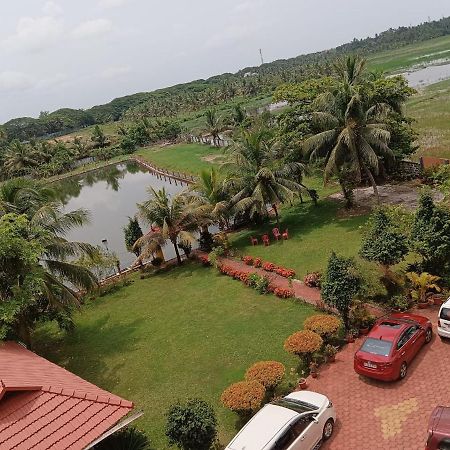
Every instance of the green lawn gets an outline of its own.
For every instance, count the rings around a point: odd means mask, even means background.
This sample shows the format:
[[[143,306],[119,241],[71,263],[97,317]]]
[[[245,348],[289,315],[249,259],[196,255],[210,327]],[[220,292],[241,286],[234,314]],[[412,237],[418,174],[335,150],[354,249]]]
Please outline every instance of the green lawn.
[[[446,80],[427,87],[408,102],[406,110],[407,114],[413,117],[416,121],[414,125],[420,135],[419,140],[421,147],[417,156],[426,155],[446,158],[450,158],[450,80]]]
[[[446,36],[404,46],[400,48],[379,53],[368,57],[370,68],[381,70],[388,72],[393,72],[408,68],[412,66],[437,60],[438,59],[450,57],[450,36]]]
[[[156,165],[170,170],[179,171],[191,174],[199,174],[203,169],[207,169],[224,160],[224,151],[223,149],[201,144],[178,144],[173,146],[145,148],[138,150],[135,154],[141,156],[148,161]]]
[[[104,388],[135,402],[137,407],[146,413],[137,424],[149,434],[154,448],[159,450],[168,448],[164,435],[165,413],[171,403],[191,397],[198,397],[214,404],[219,420],[221,441],[226,444],[236,431],[236,416],[220,405],[220,393],[231,383],[241,380],[247,367],[259,360],[275,359],[284,363],[288,370],[299,362],[283,350],[283,342],[287,336],[301,328],[304,319],[314,311],[311,307],[294,300],[281,300],[271,295],[261,296],[239,282],[218,274],[214,270],[193,264],[144,280],[136,279],[132,285],[89,303],[75,318],[77,327],[74,332],[66,335],[47,325],[37,331],[36,346],[38,353],[63,366],[80,376]]]

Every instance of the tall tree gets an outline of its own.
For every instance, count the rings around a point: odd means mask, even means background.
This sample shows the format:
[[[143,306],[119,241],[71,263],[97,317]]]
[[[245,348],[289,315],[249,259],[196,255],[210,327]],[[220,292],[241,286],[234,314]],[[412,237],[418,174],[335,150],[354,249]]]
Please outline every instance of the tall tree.
[[[210,215],[210,207],[198,201],[197,197],[184,193],[180,193],[170,197],[164,189],[156,191],[151,187],[149,189],[150,199],[143,203],[138,205],[139,215],[151,228],[149,232],[145,234],[135,243],[135,248],[140,248],[140,253],[139,260],[149,259],[159,247],[165,245],[169,240],[172,244],[179,264],[183,263],[179,251],[180,244],[187,246],[194,244],[196,238],[195,234],[201,226],[211,222]]]
[[[126,247],[128,251],[132,251],[137,255],[135,256],[139,256],[140,250],[138,247],[134,247],[134,245],[138,239],[140,239],[143,235],[142,230],[136,217],[128,217],[129,221],[127,225],[123,228]]]
[[[94,143],[96,147],[101,148],[105,148],[108,144],[108,139],[102,130],[99,125],[95,125],[94,129],[92,133],[91,139]]]
[[[211,135],[213,140],[213,145],[218,146],[220,138],[220,134],[223,130],[223,124],[222,119],[217,113],[216,109],[208,109],[205,113],[205,131]]]

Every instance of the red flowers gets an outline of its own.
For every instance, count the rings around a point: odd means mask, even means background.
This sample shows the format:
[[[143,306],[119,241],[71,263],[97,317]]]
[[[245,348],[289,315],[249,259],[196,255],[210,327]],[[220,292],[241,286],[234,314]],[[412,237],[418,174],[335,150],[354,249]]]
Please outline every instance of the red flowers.
[[[210,266],[211,264],[209,260],[209,255],[202,255],[198,256],[199,261],[205,266]]]
[[[295,271],[294,270],[281,267],[279,267],[275,269],[274,272],[281,276],[288,278],[290,278],[294,276],[295,275]]]
[[[243,258],[242,256],[242,260],[246,265],[250,266],[253,265],[253,261],[254,261],[252,256],[244,256]]]
[[[270,262],[264,262],[262,265],[263,270],[270,272],[272,272],[277,268],[276,265]]]
[[[281,298],[289,298],[294,297],[294,293],[292,290],[284,288],[279,288],[279,287],[274,289],[274,294],[277,296]]]
[[[262,259],[260,258],[255,258],[253,261],[253,266],[256,268],[260,268],[262,265]]]

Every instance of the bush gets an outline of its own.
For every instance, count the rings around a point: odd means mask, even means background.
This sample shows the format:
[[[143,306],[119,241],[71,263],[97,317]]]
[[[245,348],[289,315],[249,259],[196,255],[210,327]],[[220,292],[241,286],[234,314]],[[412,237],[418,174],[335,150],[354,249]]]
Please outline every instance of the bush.
[[[262,259],[260,258],[255,258],[253,261],[253,266],[256,268],[260,268],[262,265]]]
[[[391,298],[388,303],[388,306],[393,309],[397,311],[402,311],[402,312],[406,311],[410,308],[411,304],[408,298],[404,295],[398,295]]]
[[[223,405],[233,411],[240,413],[249,413],[255,411],[260,408],[265,395],[265,389],[263,385],[257,381],[243,381],[232,384],[222,393],[221,398]]]
[[[205,266],[211,266],[211,264],[209,260],[209,256],[207,255],[200,255],[198,258],[201,263]]]
[[[246,256],[242,257],[242,260],[245,264],[250,266],[253,265],[253,257],[249,256]]]
[[[213,408],[207,403],[199,399],[193,399],[184,404],[178,404],[171,406],[167,414],[166,436],[167,436],[171,445],[175,444],[183,450],[208,450],[212,445],[217,435],[217,420]]]
[[[316,288],[320,288],[321,286],[321,282],[322,274],[319,272],[311,272],[313,273],[308,273],[304,278],[304,284],[309,287]]]
[[[338,317],[331,315],[322,314],[318,314],[309,317],[305,320],[303,325],[305,330],[313,331],[322,337],[328,337],[336,333],[340,327],[342,323]]]
[[[262,361],[254,364],[246,371],[245,378],[246,381],[256,381],[263,385],[267,389],[272,389],[276,387],[281,381],[285,373],[285,367],[282,363],[275,361]]]
[[[309,362],[311,357],[312,353],[319,351],[323,344],[323,340],[320,335],[312,331],[308,330],[302,330],[304,331],[299,331],[293,334],[287,338],[284,344],[284,349],[290,353],[296,355],[305,359],[305,362]]]
[[[123,449],[132,450],[151,450],[149,441],[146,435],[141,431],[132,427],[125,427],[109,436],[98,444],[94,446],[94,450],[125,450]]]
[[[256,290],[261,294],[266,294],[269,290],[269,279],[266,277],[261,276],[256,273],[251,273],[248,277],[248,285]]]
[[[294,291],[290,289],[284,288],[280,288],[278,287],[273,290],[273,291],[276,296],[282,298],[290,298],[294,297]]]
[[[286,278],[291,278],[295,276],[295,272],[294,270],[282,267],[278,267],[274,269],[274,272],[281,276],[285,277]]]
[[[275,264],[274,264],[270,262],[264,262],[262,265],[263,270],[265,270],[269,272],[273,272],[276,268]]]

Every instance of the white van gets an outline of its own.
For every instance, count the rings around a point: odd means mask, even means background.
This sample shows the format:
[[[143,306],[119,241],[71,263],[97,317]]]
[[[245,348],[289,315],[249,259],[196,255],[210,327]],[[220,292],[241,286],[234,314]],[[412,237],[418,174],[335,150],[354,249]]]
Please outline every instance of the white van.
[[[444,338],[450,338],[450,298],[448,298],[445,303],[443,303],[439,311],[437,331],[438,335]]]
[[[329,439],[333,433],[336,416],[334,408],[330,400],[324,395],[309,391],[294,392],[283,398],[264,406],[240,431],[227,446],[225,450],[310,450],[318,448],[323,440]]]

